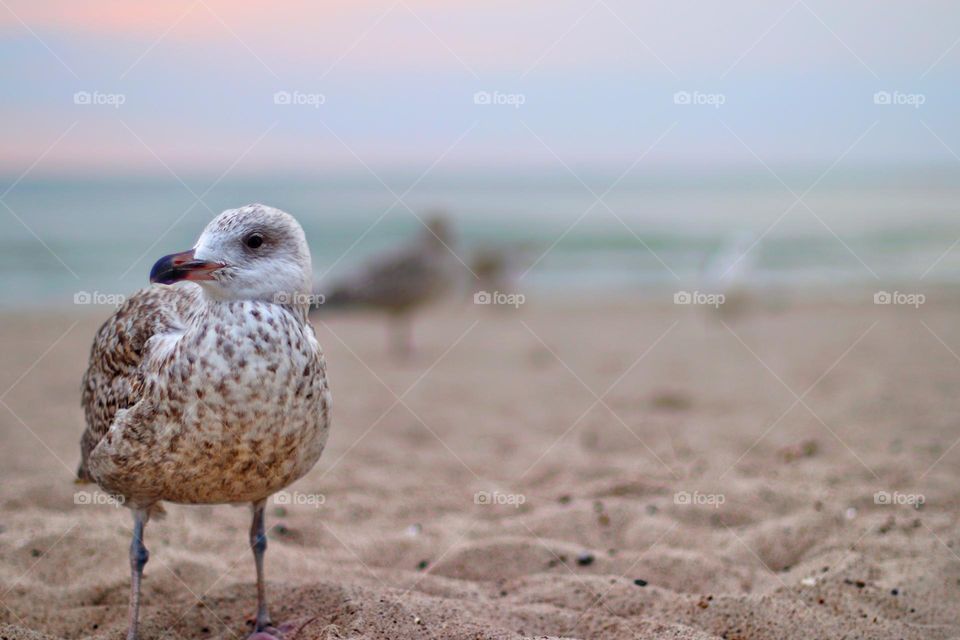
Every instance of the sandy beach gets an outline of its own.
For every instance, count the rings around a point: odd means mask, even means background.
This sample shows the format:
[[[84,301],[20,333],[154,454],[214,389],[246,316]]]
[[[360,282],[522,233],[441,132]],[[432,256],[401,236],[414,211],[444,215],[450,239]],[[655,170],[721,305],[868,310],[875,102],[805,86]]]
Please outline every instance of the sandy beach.
[[[314,320],[326,353],[334,399],[334,422],[327,450],[315,469],[269,505],[268,585],[274,619],[297,626],[296,638],[677,638],[692,639],[859,638],[948,639],[960,636],[960,429],[960,306],[931,299],[922,308],[877,306],[866,296],[856,303],[809,303],[724,319],[697,308],[625,300],[530,300],[520,309],[450,305],[430,310],[416,326],[418,354],[403,364],[388,357],[383,319],[368,314],[334,315]],[[93,333],[111,308],[85,312],[7,313],[0,323],[0,390],[0,638],[121,638],[126,626],[130,515],[88,486],[73,485],[83,423],[79,387]],[[245,638],[256,600],[247,508],[171,506],[165,519],[151,522],[145,539],[152,556],[145,572],[141,638]]]

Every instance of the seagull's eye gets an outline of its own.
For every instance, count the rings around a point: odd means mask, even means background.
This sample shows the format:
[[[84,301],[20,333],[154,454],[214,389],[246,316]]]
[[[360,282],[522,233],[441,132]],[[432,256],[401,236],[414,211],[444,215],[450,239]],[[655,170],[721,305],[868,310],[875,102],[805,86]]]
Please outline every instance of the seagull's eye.
[[[263,243],[263,236],[258,233],[253,233],[244,238],[244,244],[248,247],[252,249],[256,249],[260,247]]]

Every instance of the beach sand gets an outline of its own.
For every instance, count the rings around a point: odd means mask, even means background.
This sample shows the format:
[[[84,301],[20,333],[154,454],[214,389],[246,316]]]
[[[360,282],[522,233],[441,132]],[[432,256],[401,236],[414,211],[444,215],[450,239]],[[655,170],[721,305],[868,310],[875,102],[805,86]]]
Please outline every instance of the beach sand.
[[[449,305],[431,310],[416,324],[418,355],[404,364],[388,358],[385,322],[372,315],[331,315],[314,324],[327,354],[335,420],[327,450],[316,468],[269,507],[268,591],[273,619],[301,627],[295,638],[873,638],[944,639],[960,637],[960,445],[960,306],[929,302],[921,308],[874,306],[866,295],[861,303],[809,303],[725,319],[700,309],[622,300],[530,300],[521,309]],[[83,424],[79,387],[93,333],[111,309],[6,315],[0,319],[0,391],[0,509],[0,638],[121,638],[126,625],[130,515],[87,487],[72,484]],[[248,508],[167,505],[168,517],[148,525],[141,638],[245,638],[255,603],[253,559],[247,544]]]

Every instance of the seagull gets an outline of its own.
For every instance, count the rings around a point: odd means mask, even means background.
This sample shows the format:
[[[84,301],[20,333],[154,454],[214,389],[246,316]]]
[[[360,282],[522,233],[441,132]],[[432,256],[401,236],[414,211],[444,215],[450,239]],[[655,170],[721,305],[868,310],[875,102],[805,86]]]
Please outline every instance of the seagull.
[[[390,316],[393,331],[392,350],[399,357],[406,358],[412,352],[411,316],[414,311],[449,294],[457,284],[458,269],[451,245],[455,244],[453,229],[445,216],[435,215],[424,222],[424,229],[415,240],[400,249],[377,257],[341,281],[322,286],[319,298],[323,303],[314,307],[314,312],[340,307],[364,307],[382,310]]]
[[[757,284],[756,270],[759,251],[762,238],[757,238],[755,234],[749,231],[740,231],[725,238],[719,248],[705,260],[701,272],[701,284],[708,293],[724,295],[724,303],[714,308],[718,313],[732,316],[746,311],[750,303],[752,290]]]
[[[330,399],[324,356],[307,316],[312,271],[310,254],[302,228],[292,216],[275,208],[255,204],[223,212],[208,224],[191,250],[162,257],[152,268],[149,280],[156,285],[133,294],[96,333],[83,383],[82,400],[87,425],[82,437],[78,482],[94,482],[132,510],[134,524],[130,550],[131,584],[127,640],[137,638],[142,573],[149,556],[144,543],[144,528],[151,515],[162,514],[162,502],[189,504],[250,503],[253,515],[249,538],[256,566],[258,603],[254,634],[274,632],[266,604],[263,561],[267,543],[263,512],[267,498],[306,474],[318,460],[328,439]]]

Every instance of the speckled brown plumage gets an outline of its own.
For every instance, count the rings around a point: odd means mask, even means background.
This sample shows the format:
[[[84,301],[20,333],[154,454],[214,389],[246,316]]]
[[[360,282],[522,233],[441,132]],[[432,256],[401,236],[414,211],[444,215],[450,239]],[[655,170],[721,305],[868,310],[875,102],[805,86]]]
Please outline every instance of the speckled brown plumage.
[[[292,294],[309,292],[308,283],[280,288],[254,299],[224,299],[210,295],[196,283],[185,283],[142,290],[128,299],[97,333],[83,384],[83,403],[87,425],[81,441],[80,479],[93,481],[135,506],[148,506],[160,501],[188,503],[256,502],[291,483],[312,467],[323,450],[328,430],[330,397],[325,374],[325,361],[306,316],[306,308]],[[272,221],[288,222],[286,214],[260,206],[226,212],[205,231],[242,236],[245,226],[268,227]],[[304,242],[298,224],[280,224],[267,236],[272,244]],[[230,286],[239,274],[225,269],[218,286]],[[261,267],[269,280],[270,264],[258,265],[253,258],[248,269]],[[302,260],[305,244],[293,253]],[[278,298],[292,303],[276,304]]]
[[[263,510],[266,498],[307,473],[319,459],[328,435],[330,398],[324,357],[307,317],[312,267],[303,228],[288,214],[261,204],[223,212],[209,223],[192,249],[160,258],[151,271],[150,280],[158,285],[132,295],[97,332],[84,378],[82,398],[87,427],[82,437],[78,480],[95,482],[132,508],[134,521],[130,551],[131,589],[127,640],[137,640],[142,572],[150,556],[144,543],[144,526],[163,501],[192,504],[249,502],[254,510],[249,539],[257,570],[256,633],[272,628],[265,597],[264,554],[267,544]]]

